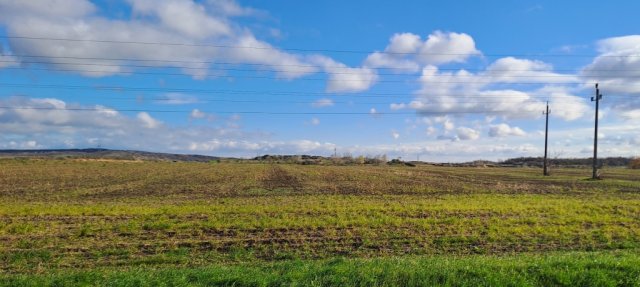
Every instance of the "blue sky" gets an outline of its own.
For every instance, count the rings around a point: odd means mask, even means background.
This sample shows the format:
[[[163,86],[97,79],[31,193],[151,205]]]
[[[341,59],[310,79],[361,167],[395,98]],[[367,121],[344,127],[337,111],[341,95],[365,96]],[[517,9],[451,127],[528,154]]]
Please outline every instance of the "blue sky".
[[[592,153],[594,105],[589,100],[598,81],[603,94],[599,152],[600,156],[637,156],[640,139],[640,39],[637,1],[398,1],[338,1],[114,0],[18,1],[0,0],[0,149],[97,147],[244,157],[266,154],[375,155],[432,161],[462,161],[543,155],[544,105],[550,102],[550,157],[589,157]]]

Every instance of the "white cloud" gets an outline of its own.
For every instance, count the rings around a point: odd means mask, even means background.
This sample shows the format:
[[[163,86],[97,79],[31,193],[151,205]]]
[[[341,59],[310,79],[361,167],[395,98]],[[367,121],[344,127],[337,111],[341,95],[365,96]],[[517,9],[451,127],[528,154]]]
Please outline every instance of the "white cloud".
[[[518,82],[541,83],[575,83],[579,82],[579,78],[575,75],[554,73],[551,65],[540,61],[524,59],[520,59],[512,57],[506,57],[497,60],[491,64],[482,75],[484,81],[488,81],[492,83],[509,83]]]
[[[133,13],[144,16],[151,17],[157,17],[160,23],[167,28],[177,33],[197,39],[204,39],[212,37],[228,36],[232,33],[232,29],[229,23],[223,17],[213,17],[208,13],[203,5],[190,1],[160,0],[127,0],[132,6]]]
[[[386,47],[385,52],[394,53],[404,54],[408,54],[417,52],[424,43],[422,43],[421,37],[418,35],[410,33],[397,33],[392,36],[389,41],[389,45]]]
[[[323,99],[319,99],[312,103],[312,107],[317,108],[319,108],[333,106],[334,104],[333,100],[326,98],[321,98]]]
[[[574,76],[554,73],[551,66],[542,62],[507,57],[499,59],[488,66],[486,70],[476,73],[472,73],[465,70],[459,70],[455,72],[441,72],[436,66],[427,66],[423,68],[422,74],[419,80],[422,86],[416,93],[416,99],[408,105],[401,103],[396,103],[392,106],[397,109],[409,107],[424,115],[451,114],[484,114],[494,116],[502,116],[513,119],[520,118],[538,118],[545,107],[545,100],[555,101],[571,108],[559,110],[554,116],[567,120],[573,120],[582,116],[588,111],[588,107],[582,98],[571,95],[568,88],[560,84],[574,84],[578,79]],[[504,86],[511,83],[523,81],[545,86],[533,88],[520,89],[516,86]]]
[[[512,127],[505,123],[500,123],[502,124],[495,125],[491,125],[489,129],[489,136],[492,137],[497,137],[518,136],[524,136],[527,134],[523,130],[518,127]]]
[[[198,109],[193,109],[191,113],[190,114],[190,118],[197,119],[202,119],[206,117],[207,115],[207,113],[203,112]]]
[[[640,109],[635,109],[633,110],[623,111],[620,116],[623,118],[631,120],[636,120],[640,119]]]
[[[336,147],[341,152],[347,152],[357,155],[369,155],[386,154],[390,158],[401,156],[406,159],[421,153],[421,159],[429,161],[467,161],[475,159],[492,159],[541,155],[539,144],[532,145],[527,137],[514,137],[499,143],[490,137],[481,137],[477,128],[461,126],[448,131],[449,135],[442,137],[453,141],[444,142],[436,140],[419,142],[404,142],[400,137],[393,144],[383,145],[375,144],[338,146],[332,143],[305,139],[286,141],[272,140],[269,133],[244,131],[237,128],[215,127],[226,123],[209,123],[204,126],[179,127],[161,123],[147,114],[125,115],[107,107],[78,105],[55,99],[35,99],[24,97],[0,99],[0,106],[15,107],[10,109],[3,109],[0,115],[0,148],[34,148],[91,147],[100,146],[110,148],[138,149],[154,151],[188,153],[199,153],[226,156],[252,157],[257,154],[308,154],[331,155]],[[640,141],[638,123],[619,124],[602,122],[601,132],[607,135],[600,144],[601,156],[622,155],[637,155],[637,145]],[[551,151],[569,149],[563,157],[584,156],[578,152],[590,143],[593,130],[589,124],[583,128],[566,130],[552,129],[551,138],[561,138],[568,137],[575,140],[567,148],[563,140],[556,146],[551,145]],[[444,116],[421,120],[426,124],[442,124],[453,120]],[[85,109],[94,109],[90,111],[76,110],[30,110],[34,113],[22,113],[29,110],[18,107]],[[156,128],[148,128],[149,118],[156,124]],[[429,127],[427,133],[436,134],[437,129]]]
[[[569,121],[575,120],[584,116],[588,114],[591,109],[584,98],[572,95],[566,92],[561,89],[555,89],[552,88],[543,90],[549,93],[552,107],[551,116],[560,118]]]
[[[391,103],[390,105],[390,109],[396,111],[394,110],[399,110],[404,109],[408,106],[407,105],[403,103]]]
[[[315,118],[312,118],[310,122],[312,126],[313,125],[316,126],[320,124],[320,120],[319,119],[314,117]]]
[[[466,127],[460,127],[456,129],[457,138],[461,140],[476,140],[481,137],[480,136],[480,132],[470,128]]]
[[[449,63],[460,63],[466,61],[469,57],[482,54],[475,48],[475,42],[472,37],[467,34],[462,33],[435,31],[427,37],[426,41],[422,41],[420,36],[412,33],[401,33],[395,34],[390,38],[389,43],[383,52],[375,52],[369,55],[365,61],[365,66],[375,68],[389,68],[410,73],[419,72],[419,65],[437,65]]]
[[[13,141],[9,141],[9,142],[5,144],[0,146],[1,147],[5,149],[34,149],[43,147],[39,145],[38,145],[37,141],[33,140],[26,140],[22,141],[17,141],[19,142]]]
[[[162,123],[159,121],[150,116],[147,112],[141,112],[137,114],[137,119],[142,123],[144,127],[151,129],[154,129],[159,127]]]
[[[13,97],[6,99],[0,99],[0,106],[11,107],[0,112],[0,148],[19,148],[22,142],[37,139],[38,147],[47,148],[56,148],[72,146],[83,147],[100,145],[104,147],[164,151],[187,151],[190,142],[204,142],[214,138],[224,139],[229,141],[248,140],[255,138],[265,138],[262,133],[256,134],[243,132],[235,128],[223,127],[217,127],[211,124],[205,126],[175,127],[164,123],[145,112],[130,116],[122,114],[115,110],[101,106],[86,106],[65,102],[58,99],[46,99],[22,97]],[[192,111],[192,115],[200,116],[200,111]],[[13,141],[15,145],[7,145]]]
[[[454,129],[455,127],[455,125],[451,120],[447,119],[443,122],[443,127],[445,131],[450,131]]]
[[[266,12],[252,8],[248,7],[243,7],[239,5],[236,1],[232,0],[207,0],[206,3],[210,8],[209,10],[213,13],[217,13],[225,15],[234,17],[241,16],[262,16],[266,14]]]
[[[636,94],[640,93],[640,63],[638,56],[640,52],[640,35],[630,35],[621,37],[608,38],[598,42],[598,49],[600,53],[594,60],[581,71],[580,75],[587,81],[591,83],[598,82],[603,90],[603,94],[609,93],[627,93]],[[585,88],[593,89],[592,84]]]
[[[0,14],[2,18],[19,17],[24,16],[20,13],[27,11],[40,17],[80,17],[95,12],[96,8],[92,3],[85,0],[38,0],[22,1],[0,0],[0,10],[5,12]]]
[[[189,151],[201,153],[222,152],[246,156],[249,154],[254,157],[256,152],[264,154],[298,154],[302,153],[321,154],[327,154],[336,148],[336,144],[307,140],[299,140],[286,142],[282,141],[257,141],[239,140],[216,139],[212,140],[199,142],[193,142],[189,144]]]
[[[374,68],[389,68],[401,72],[411,73],[419,71],[419,64],[411,60],[405,59],[388,54],[378,52],[374,52],[367,57],[365,61],[364,66]]]
[[[418,59],[424,64],[431,64],[435,65],[454,62],[463,62],[471,56],[481,54],[475,47],[475,42],[472,37],[464,33],[448,33],[437,31],[430,35],[419,49]]]
[[[333,93],[344,92],[357,92],[367,90],[377,81],[378,77],[375,70],[366,67],[356,68],[349,67],[342,63],[337,62],[329,57],[318,55],[308,57],[310,61],[322,67],[328,75],[327,92]]]
[[[13,54],[45,56],[41,60],[58,68],[75,71],[86,76],[99,77],[132,72],[133,68],[124,60],[92,60],[102,66],[86,65],[87,59],[105,58],[145,60],[137,65],[180,68],[184,73],[198,79],[206,78],[209,74],[207,62],[223,61],[241,64],[261,64],[276,70],[278,76],[287,79],[297,78],[319,70],[303,61],[301,57],[278,49],[267,43],[256,39],[249,29],[231,21],[229,17],[241,15],[251,15],[251,9],[241,7],[232,1],[211,1],[204,3],[188,0],[128,0],[134,14],[130,20],[109,19],[99,14],[96,7],[88,0],[39,1],[0,1],[0,19],[10,36],[38,37],[147,43],[181,43],[181,45],[116,43],[81,41],[34,40],[15,38],[9,41]],[[228,49],[221,46],[238,46],[247,48]],[[156,60],[172,60],[172,62]]]

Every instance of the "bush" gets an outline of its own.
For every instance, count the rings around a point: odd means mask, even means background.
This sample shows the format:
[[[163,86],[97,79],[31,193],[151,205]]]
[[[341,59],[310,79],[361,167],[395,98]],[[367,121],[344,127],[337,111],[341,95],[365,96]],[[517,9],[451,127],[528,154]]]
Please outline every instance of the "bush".
[[[636,158],[634,158],[629,164],[629,168],[634,169],[640,169],[640,157]]]

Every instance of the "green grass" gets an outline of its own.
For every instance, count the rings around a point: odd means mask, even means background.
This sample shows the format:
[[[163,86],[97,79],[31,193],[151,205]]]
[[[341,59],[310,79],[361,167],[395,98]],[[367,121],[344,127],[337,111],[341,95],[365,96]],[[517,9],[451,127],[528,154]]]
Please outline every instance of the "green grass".
[[[63,270],[35,275],[12,275],[0,277],[0,285],[7,286],[214,286],[636,286],[640,286],[640,256],[635,252],[578,252],[552,253],[544,255],[474,256],[458,257],[445,256],[427,257],[392,257],[372,259],[353,259],[337,258],[326,260],[296,260],[280,261],[275,263],[215,265],[194,268],[174,267],[137,267],[122,269]]]
[[[112,282],[153,282],[157,277],[179,285],[189,278],[227,272],[231,274],[263,274],[255,282],[243,277],[222,282],[250,285],[313,284],[310,278],[321,277],[318,282],[331,285],[316,270],[327,270],[327,278],[354,277],[346,285],[366,285],[379,276],[394,285],[395,276],[438,282],[435,278],[466,278],[464,282],[494,285],[487,275],[503,267],[495,281],[553,285],[575,279],[592,262],[605,262],[579,280],[616,280],[621,273],[637,274],[637,269],[617,269],[614,258],[636,263],[634,251],[640,249],[640,170],[604,169],[602,181],[586,180],[591,172],[585,169],[555,169],[552,177],[542,177],[539,169],[517,168],[455,168],[424,166],[318,166],[220,163],[112,162],[65,160],[0,160],[0,270],[8,285],[28,282],[65,285],[73,280]],[[450,268],[443,271],[424,271],[411,267],[451,262]],[[552,263],[561,261],[567,266],[563,274],[546,274]],[[369,270],[365,277],[340,273],[346,270]],[[468,275],[462,271],[465,264],[472,266]],[[390,271],[376,275],[377,269]],[[197,280],[189,283],[207,284]]]

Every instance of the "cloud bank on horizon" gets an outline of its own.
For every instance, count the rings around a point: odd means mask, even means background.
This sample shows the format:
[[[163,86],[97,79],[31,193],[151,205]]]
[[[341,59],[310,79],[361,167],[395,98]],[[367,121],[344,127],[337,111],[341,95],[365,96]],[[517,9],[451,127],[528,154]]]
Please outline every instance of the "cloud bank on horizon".
[[[422,155],[421,160],[456,161],[542,155],[540,120],[547,101],[553,106],[552,150],[558,156],[590,156],[593,109],[588,97],[596,82],[606,89],[607,105],[603,107],[601,155],[636,156],[640,137],[640,34],[593,39],[595,53],[570,69],[555,69],[553,59],[518,53],[500,55],[482,51],[482,41],[465,32],[436,29],[427,34],[399,31],[387,36],[387,46],[358,50],[278,48],[276,36],[287,32],[268,26],[276,21],[270,11],[249,7],[232,0],[125,0],[114,9],[86,0],[46,1],[0,1],[0,21],[3,37],[0,43],[0,71],[5,85],[0,85],[0,148],[106,147],[250,157],[260,154],[332,154],[336,149],[343,153],[410,158]],[[46,87],[67,89],[46,94],[41,90]],[[79,86],[94,88],[79,92]]]

